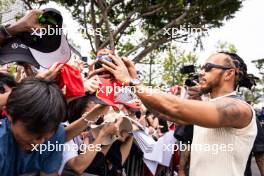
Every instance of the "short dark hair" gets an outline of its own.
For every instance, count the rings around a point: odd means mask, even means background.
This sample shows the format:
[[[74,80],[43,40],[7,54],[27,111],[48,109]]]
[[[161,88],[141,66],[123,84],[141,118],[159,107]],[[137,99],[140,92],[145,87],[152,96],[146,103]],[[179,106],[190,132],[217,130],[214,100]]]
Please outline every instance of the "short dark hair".
[[[86,107],[87,107],[87,103],[90,101],[92,101],[90,96],[82,96],[84,97],[80,97],[71,101],[70,103],[69,101],[68,108],[68,119],[69,123],[71,123],[76,120],[79,119],[84,112]]]
[[[7,108],[7,112],[11,117],[11,122],[15,123],[19,121],[24,123],[28,131],[39,135],[43,135],[47,133],[56,131],[59,125],[66,116],[66,102],[61,91],[58,86],[54,82],[41,79],[31,78],[25,79],[14,88],[9,96],[6,107]]]
[[[0,72],[0,93],[1,93],[5,92],[4,87],[4,85],[6,85],[11,88],[15,87],[17,84],[14,77],[11,75],[7,73],[4,73]]]

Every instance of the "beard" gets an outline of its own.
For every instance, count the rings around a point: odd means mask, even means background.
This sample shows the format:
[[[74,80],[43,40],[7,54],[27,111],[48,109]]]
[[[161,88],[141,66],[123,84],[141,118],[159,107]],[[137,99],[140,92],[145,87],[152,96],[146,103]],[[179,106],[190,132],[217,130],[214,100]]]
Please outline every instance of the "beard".
[[[201,89],[201,95],[207,94],[212,92],[212,88],[213,89],[211,85],[209,85],[206,87]]]
[[[222,79],[223,72],[221,72],[218,77],[217,77],[214,79],[209,83],[208,84],[206,87],[202,88],[201,89],[201,93],[202,95],[205,94],[211,93],[213,90],[214,89],[217,87],[219,87],[221,83],[220,83],[221,81],[221,77]]]

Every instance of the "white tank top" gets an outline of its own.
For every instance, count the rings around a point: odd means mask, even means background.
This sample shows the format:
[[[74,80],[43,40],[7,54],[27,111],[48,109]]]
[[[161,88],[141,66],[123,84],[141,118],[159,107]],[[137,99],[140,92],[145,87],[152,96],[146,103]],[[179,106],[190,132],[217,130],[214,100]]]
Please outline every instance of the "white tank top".
[[[257,129],[255,112],[252,106],[248,105],[252,108],[253,115],[252,119],[248,126],[241,129],[231,128],[232,127],[218,128],[206,128],[194,125],[193,139],[191,148],[190,169],[190,176],[244,176],[244,173],[249,155],[252,149],[255,139],[257,133]],[[215,101],[218,99],[235,94],[233,93],[220,97],[214,98],[209,101]]]

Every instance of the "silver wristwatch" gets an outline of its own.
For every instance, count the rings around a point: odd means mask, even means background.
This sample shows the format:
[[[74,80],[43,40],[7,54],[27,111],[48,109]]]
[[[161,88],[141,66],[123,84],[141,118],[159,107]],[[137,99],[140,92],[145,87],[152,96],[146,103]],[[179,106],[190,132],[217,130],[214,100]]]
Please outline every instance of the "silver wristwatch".
[[[7,28],[11,25],[9,24],[5,25],[4,27],[4,25],[0,25],[0,32],[3,33],[5,38],[10,38],[13,36],[5,29]]]
[[[135,86],[141,84],[141,81],[138,79],[131,79],[129,83],[129,86]]]

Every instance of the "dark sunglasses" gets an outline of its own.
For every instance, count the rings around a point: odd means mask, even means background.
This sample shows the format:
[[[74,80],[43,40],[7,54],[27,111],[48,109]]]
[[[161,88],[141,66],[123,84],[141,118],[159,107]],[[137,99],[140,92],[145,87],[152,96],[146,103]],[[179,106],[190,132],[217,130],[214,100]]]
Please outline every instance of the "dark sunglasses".
[[[201,70],[205,70],[203,71],[207,72],[211,71],[212,68],[216,68],[225,70],[232,69],[232,67],[227,67],[222,65],[218,65],[210,63],[207,63],[201,67]]]

